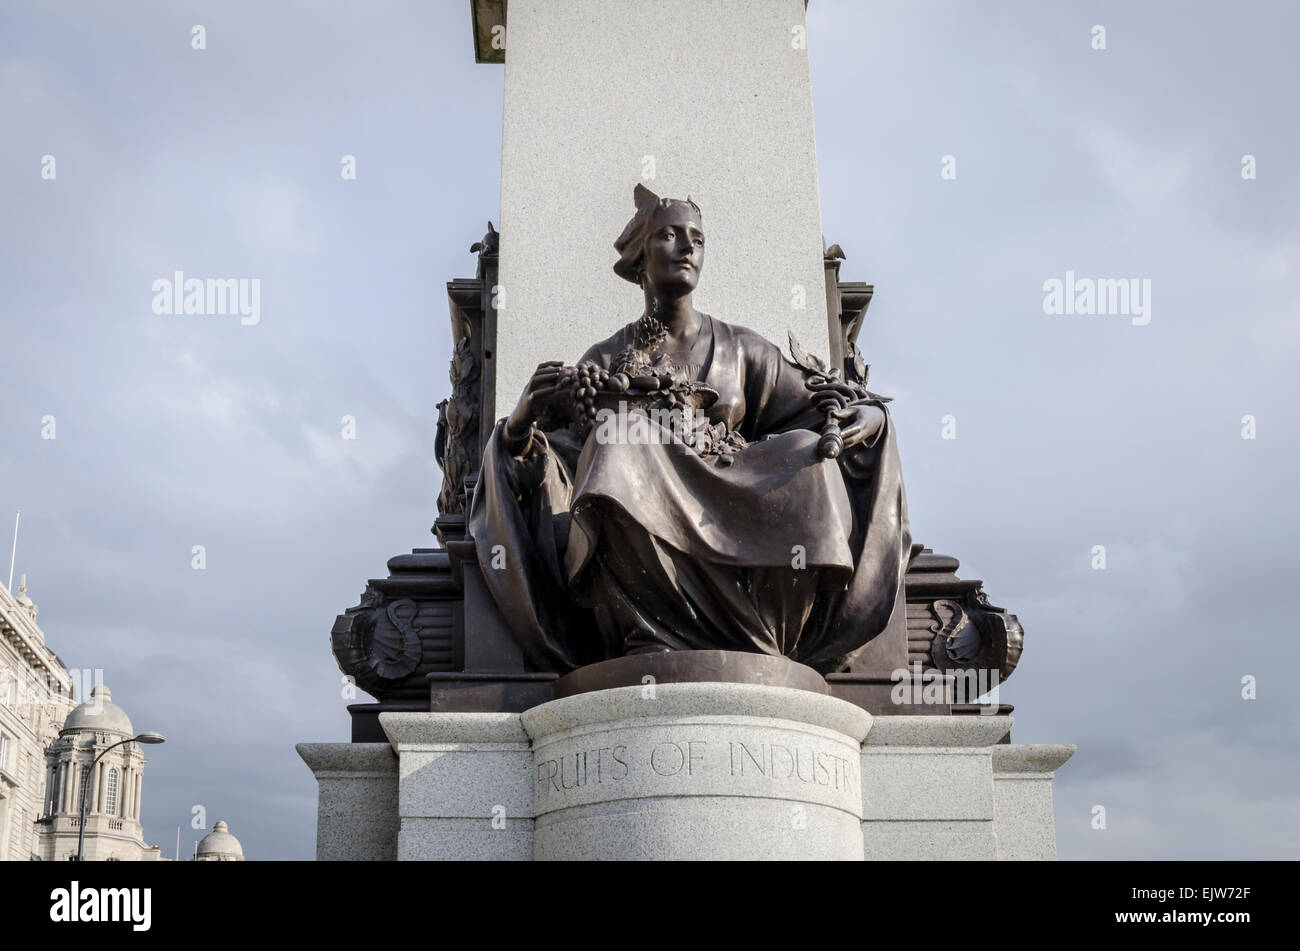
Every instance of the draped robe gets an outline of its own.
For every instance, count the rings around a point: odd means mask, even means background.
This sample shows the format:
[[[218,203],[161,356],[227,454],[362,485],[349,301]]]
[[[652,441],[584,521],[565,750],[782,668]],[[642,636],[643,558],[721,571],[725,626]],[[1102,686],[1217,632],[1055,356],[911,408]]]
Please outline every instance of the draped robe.
[[[693,375],[720,395],[705,412],[711,423],[724,421],[750,443],[729,457],[702,457],[681,441],[600,440],[595,427],[582,443],[570,430],[537,433],[522,457],[512,456],[502,439],[503,419],[486,445],[468,523],[486,584],[526,656],[537,669],[563,671],[612,657],[653,650],[724,649],[784,655],[825,673],[845,669],[869,641],[904,621],[903,586],[911,542],[893,425],[882,402],[865,399],[886,413],[878,432],[831,460],[818,455],[819,430],[825,421],[801,372],[759,333],[702,315],[708,353]],[[605,367],[635,340],[632,324],[588,350],[582,359]]]

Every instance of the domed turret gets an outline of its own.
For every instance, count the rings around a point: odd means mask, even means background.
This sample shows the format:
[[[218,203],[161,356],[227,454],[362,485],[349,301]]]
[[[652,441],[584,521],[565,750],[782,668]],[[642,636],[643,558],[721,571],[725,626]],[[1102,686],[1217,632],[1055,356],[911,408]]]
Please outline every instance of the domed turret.
[[[135,736],[130,719],[122,709],[111,702],[111,691],[105,686],[101,685],[94,688],[89,700],[76,707],[69,715],[65,723],[64,731],[83,730],[119,734],[125,737]]]
[[[224,821],[217,821],[214,826],[213,831],[203,838],[198,845],[195,858],[196,861],[244,861],[242,847],[238,839],[228,832],[228,824]]]

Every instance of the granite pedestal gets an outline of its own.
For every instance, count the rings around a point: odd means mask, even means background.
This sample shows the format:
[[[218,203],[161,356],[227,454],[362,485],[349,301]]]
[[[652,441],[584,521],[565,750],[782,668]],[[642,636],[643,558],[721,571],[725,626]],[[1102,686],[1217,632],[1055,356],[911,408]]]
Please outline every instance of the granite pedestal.
[[[853,704],[813,690],[745,683],[648,683],[575,694],[515,713],[382,713],[379,718],[389,744],[303,744],[297,749],[321,782],[317,852],[319,859],[484,860],[637,860],[646,859],[975,860],[1056,858],[1050,780],[1075,748],[1002,744],[1013,722],[1006,716],[871,716]]]
[[[993,860],[999,856],[994,824],[993,746],[1009,733],[1013,718],[1002,716],[898,716],[877,718],[862,747],[864,856],[869,860]]]
[[[316,858],[323,861],[349,860],[379,861],[396,859],[399,824],[398,756],[388,743],[301,743],[295,748],[319,782]]]

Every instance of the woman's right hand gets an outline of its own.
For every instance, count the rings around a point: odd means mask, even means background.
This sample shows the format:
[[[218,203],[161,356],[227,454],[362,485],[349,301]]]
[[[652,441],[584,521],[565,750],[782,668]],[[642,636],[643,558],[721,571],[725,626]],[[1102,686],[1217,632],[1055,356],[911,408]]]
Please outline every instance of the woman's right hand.
[[[504,434],[507,443],[514,449],[526,449],[532,425],[536,418],[537,406],[553,394],[556,390],[563,366],[562,361],[547,361],[539,365],[526,385],[516,406],[507,421]]]

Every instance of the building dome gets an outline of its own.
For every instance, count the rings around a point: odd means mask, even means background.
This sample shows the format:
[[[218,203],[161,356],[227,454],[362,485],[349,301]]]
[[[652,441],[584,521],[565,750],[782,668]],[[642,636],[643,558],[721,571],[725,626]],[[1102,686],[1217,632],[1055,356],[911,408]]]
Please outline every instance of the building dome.
[[[199,842],[196,853],[196,861],[243,861],[244,857],[239,840],[230,833],[226,821],[217,821],[212,831]]]
[[[106,686],[98,685],[92,691],[90,700],[79,705],[69,714],[64,727],[64,731],[83,730],[119,734],[126,737],[135,736],[131,722],[125,712],[119,707],[111,702],[111,692]]]

